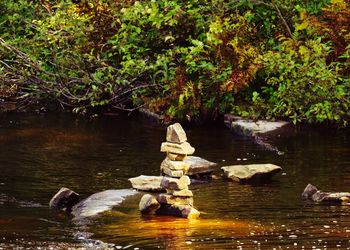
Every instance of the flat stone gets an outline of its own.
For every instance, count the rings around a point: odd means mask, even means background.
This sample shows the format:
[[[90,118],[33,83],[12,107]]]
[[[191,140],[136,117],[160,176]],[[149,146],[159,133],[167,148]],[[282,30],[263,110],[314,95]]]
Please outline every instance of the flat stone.
[[[281,128],[289,123],[285,121],[273,121],[259,120],[255,121],[255,120],[244,119],[240,117],[235,116],[225,115],[225,124],[229,127],[234,131],[240,134],[248,136],[253,136],[259,134],[266,134]]]
[[[163,168],[167,168],[173,170],[183,170],[185,174],[189,170],[190,166],[188,163],[181,161],[174,161],[167,158],[165,158],[161,164],[161,169]]]
[[[140,176],[132,178],[129,179],[133,188],[139,190],[144,191],[161,192],[166,190],[160,186],[160,184],[163,178],[162,176],[152,176],[140,175]]]
[[[249,165],[237,165],[227,166],[220,168],[224,171],[224,176],[238,182],[252,181],[256,181],[256,180],[260,181],[269,179],[274,175],[282,170],[282,168],[276,165],[272,164],[251,164]]]
[[[67,188],[63,187],[52,197],[52,198],[49,203],[49,207],[54,209],[58,209],[68,211],[70,211],[73,206],[79,202],[79,194]]]
[[[321,202],[340,203],[345,203],[349,202],[350,198],[350,192],[324,192],[319,190],[314,186],[310,184],[308,184],[305,188],[302,194],[303,199],[308,199],[313,201],[316,202]]]
[[[120,204],[124,201],[126,197],[137,194],[139,193],[135,191],[130,189],[122,189],[118,190],[107,190],[100,192],[94,194],[83,200],[77,204],[72,208],[72,215],[77,219],[84,217],[89,217],[94,216],[100,213],[107,211]]]
[[[178,122],[167,127],[167,131],[166,140],[167,142],[178,143],[180,143],[179,144],[187,141],[187,137],[185,132],[181,125]]]
[[[176,161],[183,161],[186,157],[188,155],[178,154],[168,153],[170,152],[167,153],[167,157],[169,160]]]
[[[139,208],[142,214],[153,214],[160,208],[160,204],[155,197],[149,194],[145,194],[141,199],[139,204]]]
[[[217,169],[217,164],[196,156],[189,156],[185,158],[184,162],[189,165],[189,171],[188,169],[187,175],[191,176],[195,175],[208,174],[212,173],[213,171]]]
[[[190,205],[174,205],[162,204],[160,208],[158,209],[156,213],[162,215],[168,215],[178,217],[186,218],[191,219],[195,219],[199,217],[200,216],[200,212],[192,206]]]
[[[191,197],[187,197],[175,196],[168,194],[160,194],[157,196],[157,200],[160,204],[181,205],[193,205],[193,198]]]
[[[184,189],[179,191],[177,190],[166,190],[168,194],[170,194],[174,196],[183,197],[193,197],[193,194],[191,190],[187,189]]]
[[[189,177],[185,175],[178,179],[176,178],[167,177],[163,177],[163,178],[161,182],[161,187],[163,187],[165,189],[176,190],[180,190],[187,189],[191,182]]]
[[[163,167],[161,170],[161,172],[162,174],[170,177],[179,178],[183,176],[184,174],[183,170],[172,170],[166,167]]]
[[[188,142],[184,142],[180,144],[168,142],[163,142],[161,145],[161,150],[159,151],[164,152],[178,154],[189,155],[193,154],[195,150]]]

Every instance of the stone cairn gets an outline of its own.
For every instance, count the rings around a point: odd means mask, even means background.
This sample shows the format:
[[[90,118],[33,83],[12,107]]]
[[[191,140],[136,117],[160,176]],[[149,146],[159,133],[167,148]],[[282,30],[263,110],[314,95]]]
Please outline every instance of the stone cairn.
[[[190,166],[183,161],[187,155],[193,154],[195,149],[188,143],[186,134],[182,127],[179,123],[175,123],[167,128],[166,142],[161,143],[161,152],[165,152],[168,154],[161,164],[161,174],[164,176],[161,181],[161,187],[165,189],[166,193],[159,194],[157,197],[147,194],[143,196],[139,204],[141,212],[145,214],[156,213],[154,214],[170,215],[187,218],[196,218],[199,216],[200,212],[193,207],[193,193],[188,187],[191,183],[190,178],[186,175]]]

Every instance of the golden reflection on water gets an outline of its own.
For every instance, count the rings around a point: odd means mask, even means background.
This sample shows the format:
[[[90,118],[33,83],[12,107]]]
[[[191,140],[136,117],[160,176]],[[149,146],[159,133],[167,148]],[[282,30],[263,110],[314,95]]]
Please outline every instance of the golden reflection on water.
[[[188,249],[189,245],[193,243],[189,239],[203,238],[204,235],[207,239],[215,240],[215,238],[226,238],[230,239],[242,236],[264,234],[269,228],[250,221],[227,220],[217,219],[206,219],[202,218],[196,219],[188,219],[165,216],[152,216],[139,218],[133,217],[117,223],[102,225],[96,228],[94,228],[95,234],[98,238],[109,242],[120,241],[120,237],[128,239],[134,238],[145,239],[157,239],[162,244],[162,248],[177,249]]]

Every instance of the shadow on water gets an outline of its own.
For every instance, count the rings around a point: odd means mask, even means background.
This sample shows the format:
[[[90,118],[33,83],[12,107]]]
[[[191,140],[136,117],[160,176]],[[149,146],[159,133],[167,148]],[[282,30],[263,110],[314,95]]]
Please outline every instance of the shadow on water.
[[[231,248],[255,249],[292,248],[350,248],[350,206],[344,205],[335,206],[309,203],[302,201],[300,195],[308,182],[325,191],[350,191],[350,130],[321,130],[301,128],[296,135],[289,137],[278,137],[270,141],[286,154],[280,155],[263,149],[249,139],[232,134],[226,128],[218,126],[186,127],[188,140],[196,149],[195,155],[219,163],[215,176],[221,176],[220,167],[225,165],[259,163],[272,163],[283,167],[282,174],[275,177],[272,182],[259,185],[242,185],[219,178],[204,184],[192,185],[194,204],[202,213],[200,220],[188,220],[165,217],[141,217],[138,210],[139,195],[127,200],[111,211],[84,221],[75,221],[69,216],[49,210],[47,203],[60,187],[65,186],[77,192],[84,198],[94,193],[108,189],[122,189],[130,187],[128,178],[140,175],[159,175],[159,166],[165,155],[159,152],[160,144],[164,141],[166,128],[160,125],[148,123],[138,117],[116,116],[101,117],[91,120],[66,114],[32,115],[0,115],[0,248],[52,248],[57,249],[98,247],[129,248],[197,249],[210,248],[220,249]]]

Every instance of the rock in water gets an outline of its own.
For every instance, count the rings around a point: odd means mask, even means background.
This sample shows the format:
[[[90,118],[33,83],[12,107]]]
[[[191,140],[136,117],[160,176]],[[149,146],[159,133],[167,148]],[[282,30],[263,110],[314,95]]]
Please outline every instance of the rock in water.
[[[189,156],[184,159],[184,162],[189,165],[189,169],[187,173],[187,175],[191,176],[209,174],[213,172],[213,171],[217,169],[217,164],[196,156]]]
[[[49,203],[49,207],[54,209],[58,209],[68,211],[70,211],[73,206],[79,202],[79,194],[67,188],[63,187],[52,197],[52,198]]]
[[[167,129],[166,140],[167,142],[178,143],[180,144],[187,141],[187,137],[185,132],[182,127],[179,123],[175,123],[175,124],[168,126]]]
[[[157,214],[162,215],[170,215],[178,217],[186,218],[191,219],[195,219],[199,217],[200,216],[200,212],[196,209],[190,205],[172,205],[166,204],[168,205],[163,205],[157,210]]]
[[[303,199],[308,199],[313,201],[316,202],[325,202],[336,203],[349,202],[350,200],[350,193],[348,192],[324,192],[319,190],[314,186],[310,184],[308,184],[305,188],[302,194]]]
[[[249,165],[237,165],[227,166],[220,168],[224,171],[224,176],[238,182],[260,181],[267,180],[282,170],[282,168],[276,165],[272,164],[251,164]]]
[[[129,179],[133,188],[138,190],[142,191],[161,192],[166,190],[160,185],[163,177],[161,176],[152,176],[140,175],[140,176],[132,178]]]
[[[124,201],[126,197],[137,194],[139,193],[135,191],[130,189],[122,189],[118,190],[107,190],[100,192],[94,194],[83,200],[77,204],[72,208],[72,215],[76,218],[81,218],[94,216],[102,212],[110,210],[113,207],[119,205],[123,201]]]
[[[154,214],[160,207],[160,205],[156,198],[149,194],[145,194],[141,199],[139,204],[139,208],[142,214]]]

